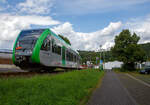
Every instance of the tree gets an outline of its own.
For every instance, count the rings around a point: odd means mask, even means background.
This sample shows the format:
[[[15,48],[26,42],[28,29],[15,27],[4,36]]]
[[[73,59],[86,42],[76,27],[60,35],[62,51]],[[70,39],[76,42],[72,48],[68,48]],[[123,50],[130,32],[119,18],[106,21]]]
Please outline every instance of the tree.
[[[63,36],[59,34],[58,36],[61,37],[64,41],[70,45],[71,45],[71,44],[68,38]]]
[[[138,45],[138,41],[140,40],[140,37],[135,34],[137,33],[133,33],[133,34],[132,36],[130,32],[127,28],[126,30],[123,30],[119,35],[115,37],[115,46],[111,49],[112,51],[113,56],[117,58],[116,59],[123,62],[124,63],[123,68],[125,70],[135,70],[135,63],[139,62],[141,63],[146,60],[146,56],[145,51],[140,47],[142,46]]]

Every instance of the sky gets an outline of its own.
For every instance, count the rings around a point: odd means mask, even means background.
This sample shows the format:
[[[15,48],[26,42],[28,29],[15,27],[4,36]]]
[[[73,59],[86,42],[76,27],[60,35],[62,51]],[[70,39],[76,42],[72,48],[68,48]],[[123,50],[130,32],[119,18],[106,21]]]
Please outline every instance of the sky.
[[[103,49],[108,49],[114,45],[114,40],[115,36],[119,34],[123,29],[129,29],[131,33],[135,32],[141,38],[139,43],[145,43],[150,42],[150,0],[0,0],[0,49],[12,49],[16,38],[21,30],[28,29],[50,28],[52,30],[57,34],[60,34],[68,38],[71,42],[73,48],[77,50],[90,50],[94,51],[98,50],[101,44]]]

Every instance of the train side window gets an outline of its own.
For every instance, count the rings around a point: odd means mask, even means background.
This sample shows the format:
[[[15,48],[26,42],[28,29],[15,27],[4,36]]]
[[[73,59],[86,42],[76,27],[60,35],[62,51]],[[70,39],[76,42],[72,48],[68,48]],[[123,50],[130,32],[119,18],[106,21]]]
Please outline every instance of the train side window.
[[[51,42],[49,38],[48,40],[48,36],[43,42],[41,49],[42,50],[47,51],[51,50]]]
[[[61,47],[59,46],[57,46],[57,54],[61,55]]]
[[[69,54],[67,49],[66,52],[66,60],[69,60]]]
[[[52,40],[52,51],[54,54],[55,50],[55,43],[53,38]]]
[[[57,45],[55,47],[55,53],[61,55],[61,47]]]
[[[69,62],[69,51],[67,49],[67,59]]]
[[[72,53],[70,53],[70,61],[72,61]]]
[[[67,49],[66,51],[66,55],[68,55],[66,57],[69,62],[70,60],[70,53]]]
[[[69,61],[71,61],[71,53],[69,51]]]
[[[73,61],[73,54],[72,53],[68,51],[68,61]]]
[[[73,53],[71,53],[71,61],[73,61]]]
[[[77,56],[75,56],[75,62],[77,62]]]
[[[70,61],[74,61],[72,62],[76,61],[76,55],[75,55],[68,50],[66,50],[66,60]]]
[[[75,54],[73,58],[75,59],[72,61],[76,62],[76,55]]]
[[[54,41],[54,38],[52,41],[52,52],[57,54],[61,55],[61,47],[57,45]]]

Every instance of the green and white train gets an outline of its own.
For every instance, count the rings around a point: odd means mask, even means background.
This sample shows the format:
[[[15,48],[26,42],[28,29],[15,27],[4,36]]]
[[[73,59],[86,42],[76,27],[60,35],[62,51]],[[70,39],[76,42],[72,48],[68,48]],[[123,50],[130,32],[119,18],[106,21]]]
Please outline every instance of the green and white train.
[[[72,49],[70,45],[66,43],[66,42],[53,32],[49,29],[36,29],[32,30],[22,30],[18,36],[15,42],[13,50],[13,54],[12,58],[13,62],[16,66],[18,66],[23,69],[31,71],[30,70],[38,71],[41,70],[52,70],[56,68],[63,68],[80,69],[80,58],[81,60],[79,53],[75,50]]]

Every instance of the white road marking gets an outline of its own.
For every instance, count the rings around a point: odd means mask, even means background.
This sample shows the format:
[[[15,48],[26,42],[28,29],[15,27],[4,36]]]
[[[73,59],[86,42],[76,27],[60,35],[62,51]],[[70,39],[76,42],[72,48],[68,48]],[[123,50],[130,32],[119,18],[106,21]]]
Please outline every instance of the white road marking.
[[[135,80],[141,83],[142,84],[147,86],[150,87],[150,84],[147,83],[141,80],[134,77],[129,74],[126,74],[126,75]]]

